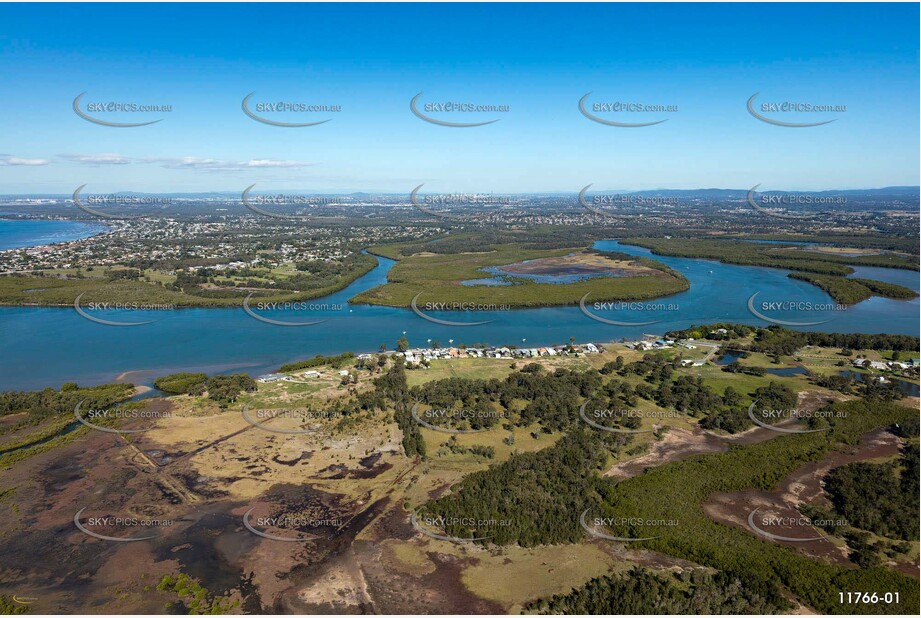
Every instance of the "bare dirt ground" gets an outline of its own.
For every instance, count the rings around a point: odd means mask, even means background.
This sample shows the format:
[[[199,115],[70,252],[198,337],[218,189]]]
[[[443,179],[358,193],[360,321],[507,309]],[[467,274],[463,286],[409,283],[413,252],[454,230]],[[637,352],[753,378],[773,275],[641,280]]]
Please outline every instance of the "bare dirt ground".
[[[163,575],[184,573],[197,578],[213,593],[241,603],[237,611],[261,611],[297,597],[310,572],[308,567],[348,553],[352,540],[380,509],[382,502],[371,497],[392,483],[409,464],[396,465],[397,434],[392,426],[380,423],[381,430],[360,437],[276,436],[244,422],[239,412],[181,416],[177,414],[164,418],[130,421],[122,429],[146,429],[145,433],[120,435],[85,429],[72,442],[24,460],[5,472],[0,484],[1,506],[7,516],[0,520],[0,593],[36,598],[29,609],[42,613],[163,613],[166,603],[178,600],[174,594],[154,590]],[[254,506],[267,515],[334,522],[323,526],[308,525],[304,530],[317,538],[309,542],[282,542],[261,538],[243,527],[242,514]],[[118,517],[162,523],[155,528],[90,524],[93,518]],[[73,517],[82,508],[81,524],[94,532],[121,538],[152,536],[142,541],[118,542],[93,538],[77,529]],[[170,409],[170,401],[150,399],[144,405]],[[359,593],[357,605],[363,611],[374,606]],[[318,581],[313,594],[322,598],[326,584]]]
[[[819,461],[802,466],[783,480],[775,489],[770,491],[756,490],[715,494],[703,506],[708,515],[722,523],[741,528],[753,534],[748,523],[749,514],[757,507],[756,525],[771,534],[792,538],[807,539],[826,536],[820,530],[803,521],[800,507],[809,503],[825,507],[830,506],[822,488],[822,480],[831,469],[855,462],[895,457],[899,454],[900,440],[884,429],[863,435],[858,445],[844,451],[834,451]],[[766,541],[780,543],[796,549],[810,556],[844,566],[853,566],[847,557],[847,548],[832,542],[826,538],[811,541],[786,541],[782,540]],[[910,571],[899,569],[918,578],[918,568],[915,564]],[[773,524],[773,518],[787,518],[787,521]]]
[[[645,266],[638,265],[630,261],[614,260],[603,255],[587,252],[570,254],[565,256],[540,258],[507,265],[499,267],[501,271],[511,274],[550,275],[572,275],[611,274],[619,276],[637,276],[658,274],[656,270]]]
[[[782,434],[765,428],[753,427],[745,431],[732,435],[722,435],[696,428],[690,430],[679,428],[670,428],[661,439],[652,443],[649,452],[633,459],[619,462],[606,471],[604,476],[625,479],[642,473],[645,469],[683,460],[692,456],[726,451],[731,444],[753,444],[774,438]],[[804,391],[799,394],[797,408],[806,411],[815,411],[835,399],[825,394],[813,391]],[[783,428],[795,426],[796,420],[778,422],[777,427]]]

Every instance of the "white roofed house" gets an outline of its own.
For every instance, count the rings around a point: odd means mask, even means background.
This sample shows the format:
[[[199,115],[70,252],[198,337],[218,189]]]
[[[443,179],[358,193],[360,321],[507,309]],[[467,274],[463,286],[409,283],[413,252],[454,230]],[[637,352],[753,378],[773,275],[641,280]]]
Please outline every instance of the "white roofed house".
[[[279,373],[273,373],[271,374],[266,374],[258,377],[256,381],[263,383],[270,383],[278,381],[287,380],[291,380],[287,375]]]

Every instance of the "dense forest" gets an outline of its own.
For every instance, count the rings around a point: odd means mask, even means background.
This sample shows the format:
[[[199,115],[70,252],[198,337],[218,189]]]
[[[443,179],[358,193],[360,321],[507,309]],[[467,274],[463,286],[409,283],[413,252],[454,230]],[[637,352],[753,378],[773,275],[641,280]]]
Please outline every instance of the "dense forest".
[[[771,355],[791,355],[806,345],[856,350],[890,350],[917,353],[921,344],[918,337],[903,335],[847,333],[830,333],[810,331],[796,331],[774,325],[767,327],[758,327],[736,324],[715,323],[714,324],[695,326],[667,333],[668,337],[679,339],[690,338],[723,341],[745,337],[755,332],[754,343],[747,348],[751,351],[761,352]],[[728,333],[716,333],[720,329],[726,329]]]
[[[319,366],[328,365],[333,369],[337,369],[348,363],[353,362],[355,358],[355,354],[351,352],[347,352],[334,356],[328,356],[318,355],[310,359],[285,364],[280,367],[278,371],[283,373],[292,372]]]
[[[919,517],[919,452],[917,444],[904,447],[900,461],[882,464],[859,462],[833,469],[825,478],[825,487],[836,512],[843,516],[851,526],[872,532],[881,536],[909,541],[917,539],[920,524]]]
[[[536,452],[513,454],[507,461],[467,476],[453,488],[450,494],[425,505],[419,511],[420,515],[446,519],[445,533],[460,538],[490,537],[486,542],[499,545],[516,544],[527,547],[548,544],[578,542],[584,533],[579,523],[579,515],[596,499],[597,474],[607,461],[609,453],[628,443],[629,436],[604,436],[579,430],[562,437],[552,446]],[[458,518],[457,523],[450,523],[451,518]]]
[[[827,293],[837,302],[844,305],[856,304],[873,296],[878,296],[900,300],[906,300],[918,296],[915,292],[903,286],[874,280],[802,273],[790,273],[788,277],[812,283]]]
[[[0,391],[0,418],[9,415],[24,414],[14,422],[0,422],[0,435],[10,434],[24,427],[33,426],[50,419],[64,418],[67,422],[73,422],[75,407],[82,402],[83,409],[104,409],[131,398],[135,387],[130,384],[113,384],[91,387],[80,387],[74,383],[65,383],[59,391],[49,388],[38,391]]]
[[[402,443],[406,457],[424,457],[426,453],[426,445],[418,424],[412,417],[411,408],[412,404],[406,379],[404,361],[402,356],[394,356],[395,361],[386,374],[375,379],[374,384],[376,388],[387,400],[391,401],[394,407],[394,418],[403,435]]]
[[[193,396],[201,396],[207,394],[208,398],[217,402],[220,406],[225,408],[230,404],[236,402],[240,394],[244,392],[255,392],[257,388],[256,382],[247,374],[243,373],[224,376],[220,375],[209,377],[204,373],[192,373],[182,372],[159,377],[155,379],[154,384],[158,389],[170,394],[187,394]]]
[[[629,238],[621,240],[623,244],[640,246],[651,250],[653,254],[689,258],[712,259],[731,264],[769,267],[828,275],[846,276],[855,272],[847,265],[887,267],[914,270],[919,270],[917,259],[890,253],[857,256],[838,253],[819,252],[794,244],[777,244],[755,243],[742,240],[685,238],[678,239],[660,238]]]
[[[883,612],[918,613],[918,582],[889,568],[871,567],[863,569],[841,568],[807,558],[793,549],[760,539],[744,530],[716,523],[704,512],[702,505],[714,492],[730,492],[752,488],[771,489],[792,471],[807,463],[819,460],[831,449],[842,443],[853,443],[863,434],[873,429],[904,422],[918,415],[914,410],[898,405],[855,400],[833,405],[837,417],[829,432],[780,436],[761,443],[734,447],[723,453],[692,457],[683,461],[649,469],[644,473],[621,482],[602,486],[603,515],[635,516],[681,522],[677,527],[657,527],[658,538],[635,544],[680,558],[756,580],[768,579],[783,584],[814,610],[829,613],[878,613]],[[843,607],[832,590],[885,590],[901,592],[901,605],[897,607],[863,603]],[[613,535],[638,536],[630,526],[611,527]]]
[[[636,615],[662,614],[685,615],[752,614],[775,614],[790,609],[790,604],[781,594],[777,585],[771,582],[751,580],[721,571],[713,574],[696,571],[657,575],[639,567],[634,567],[629,572],[619,575],[607,575],[595,578],[566,594],[558,595],[529,604],[528,609],[543,614]]]

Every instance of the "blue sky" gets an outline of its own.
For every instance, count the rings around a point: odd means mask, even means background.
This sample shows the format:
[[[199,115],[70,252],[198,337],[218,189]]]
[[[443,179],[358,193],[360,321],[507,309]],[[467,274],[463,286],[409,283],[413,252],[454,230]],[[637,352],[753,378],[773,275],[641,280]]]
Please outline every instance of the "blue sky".
[[[408,191],[421,182],[431,191],[578,191],[583,185],[623,190],[718,187],[804,190],[919,184],[919,5],[875,4],[558,4],[142,5],[0,5],[0,83],[6,104],[0,119],[0,193],[68,193],[86,182],[88,191],[238,191],[255,182],[258,188],[313,192]],[[84,101],[172,105],[171,113],[95,115],[123,122],[164,118],[158,124],[133,128],[108,128],[80,119],[71,108],[74,97],[85,91]],[[502,118],[488,127],[450,128],[427,123],[410,113],[409,100],[423,91],[423,102],[454,101],[510,106],[508,113],[430,115],[456,123]],[[335,119],[313,128],[280,128],[253,121],[241,111],[241,99],[255,90],[254,100],[341,105],[341,113],[263,114],[288,123]],[[639,122],[669,118],[664,124],[639,128],[609,127],[587,119],[578,111],[578,100],[590,91],[589,103],[622,101],[679,106],[676,113],[597,114],[616,121]],[[759,121],[746,112],[746,100],[759,91],[759,102],[808,102],[847,106],[844,113],[764,114],[791,122],[836,121],[819,127],[786,128]]]

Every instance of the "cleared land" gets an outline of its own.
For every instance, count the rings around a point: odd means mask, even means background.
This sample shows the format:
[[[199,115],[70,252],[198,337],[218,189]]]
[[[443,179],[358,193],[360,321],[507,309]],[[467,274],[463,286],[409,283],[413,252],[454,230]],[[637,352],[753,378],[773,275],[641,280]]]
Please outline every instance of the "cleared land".
[[[763,429],[730,436],[701,431],[690,414],[654,421],[665,432],[643,434],[606,464],[611,476],[631,479],[615,486],[619,514],[677,518],[683,525],[646,544],[621,544],[590,538],[575,543],[532,547],[479,545],[438,540],[417,533],[409,522],[410,512],[450,492],[467,476],[508,460],[514,454],[553,448],[564,432],[543,433],[538,425],[495,427],[487,432],[457,436],[421,429],[428,456],[423,460],[405,457],[393,410],[348,410],[339,415],[310,415],[374,393],[373,381],[387,372],[375,365],[369,369],[355,368],[357,383],[344,386],[334,366],[311,367],[322,374],[310,379],[290,372],[297,381],[262,384],[225,408],[204,396],[179,395],[137,402],[144,409],[169,412],[156,419],[142,418],[117,425],[145,432],[118,436],[81,428],[55,441],[31,446],[7,458],[0,489],[0,504],[10,515],[0,526],[5,545],[0,593],[12,595],[27,585],[41,612],[142,610],[155,614],[176,597],[154,588],[162,576],[183,573],[199,578],[212,593],[240,603],[247,611],[378,613],[520,612],[531,602],[578,587],[590,579],[641,565],[658,572],[699,570],[732,562],[763,567],[768,556],[781,576],[794,569],[817,573],[816,591],[866,583],[854,567],[841,571],[757,538],[743,528],[718,524],[703,506],[714,491],[771,490],[775,484],[832,445],[817,437],[783,437]],[[433,361],[431,368],[406,371],[410,387],[448,378],[502,379],[533,361],[548,370],[601,368],[621,356],[626,363],[642,360],[644,353],[609,343],[602,354],[531,359],[465,359]],[[156,539],[145,543],[107,544],[83,536],[73,528],[73,513],[89,505],[93,514],[161,516],[177,522]],[[720,394],[731,385],[747,405],[754,389],[776,382],[789,386],[811,402],[851,398],[812,384],[807,376],[758,376],[727,372],[712,364],[677,369],[676,376],[697,376]],[[283,543],[254,536],[242,527],[242,515],[253,507],[257,515],[331,518],[338,523],[311,530],[319,539],[301,543]],[[745,367],[786,368],[804,365],[819,374],[840,370],[840,349],[807,347],[776,362],[758,352],[740,360]],[[56,434],[73,416],[28,425],[22,414],[10,414],[2,421],[23,426],[6,432],[2,444],[14,447]],[[241,414],[244,403],[251,409],[303,411],[307,418],[282,416],[265,421],[265,427],[281,430],[310,429],[306,434],[280,434],[249,424]],[[785,587],[825,610],[829,607],[798,583],[785,581]],[[888,568],[877,573],[892,590],[903,589],[904,582]],[[643,399],[635,406],[650,413],[664,409]],[[700,353],[675,347],[662,353],[671,356]],[[880,406],[888,411],[881,424],[900,416],[891,406]],[[892,357],[891,351],[865,352],[872,359]],[[618,378],[635,385],[645,382],[641,375]],[[474,447],[492,448],[492,457],[478,455]],[[265,531],[284,536],[292,530],[268,527]],[[914,608],[906,592],[901,610]],[[768,463],[784,470],[758,471]]]

